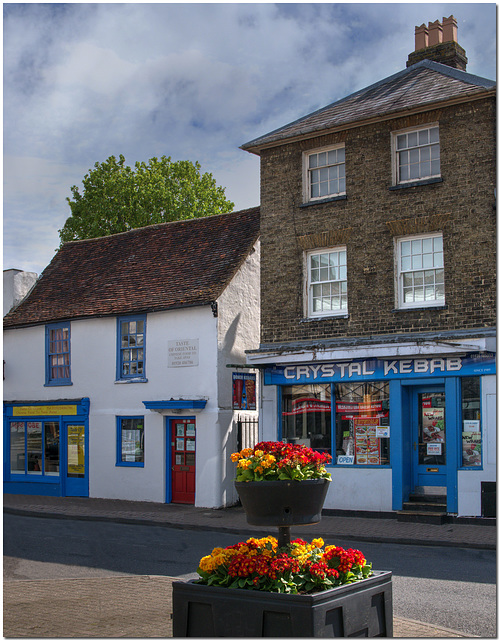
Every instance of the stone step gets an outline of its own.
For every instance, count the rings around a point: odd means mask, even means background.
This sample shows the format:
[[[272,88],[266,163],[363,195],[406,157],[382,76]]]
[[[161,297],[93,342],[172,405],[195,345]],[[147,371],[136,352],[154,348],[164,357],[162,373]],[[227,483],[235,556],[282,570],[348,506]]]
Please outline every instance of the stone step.
[[[447,513],[447,506],[446,501],[441,502],[439,501],[432,502],[426,501],[411,501],[403,503],[403,510],[428,512],[426,511],[435,512],[440,512]]]
[[[440,525],[445,524],[448,520],[447,514],[442,512],[420,511],[400,510],[402,511],[397,511],[397,521],[402,522],[409,522]]]

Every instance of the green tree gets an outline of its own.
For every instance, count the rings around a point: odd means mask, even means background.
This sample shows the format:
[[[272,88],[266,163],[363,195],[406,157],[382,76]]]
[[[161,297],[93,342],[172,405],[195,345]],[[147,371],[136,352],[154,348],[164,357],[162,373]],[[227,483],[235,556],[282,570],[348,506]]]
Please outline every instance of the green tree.
[[[212,174],[200,172],[200,164],[184,160],[172,162],[170,157],[152,158],[147,162],[136,162],[134,168],[125,165],[125,157],[121,154],[118,160],[112,155],[103,163],[97,162],[83,178],[83,192],[76,186],[71,186],[72,198],[66,198],[72,212],[59,232],[61,245],[68,241],[105,236],[159,223],[208,216],[232,211],[234,204],[226,199],[224,188],[217,186]]]

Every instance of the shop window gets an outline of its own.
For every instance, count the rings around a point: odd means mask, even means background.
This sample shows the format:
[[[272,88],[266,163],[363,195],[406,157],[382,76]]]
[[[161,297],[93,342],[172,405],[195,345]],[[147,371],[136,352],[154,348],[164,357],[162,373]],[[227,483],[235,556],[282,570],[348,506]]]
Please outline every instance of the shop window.
[[[360,382],[340,384],[335,385],[336,443],[336,463],[343,465],[388,465],[390,461],[389,390],[389,382],[374,382],[370,383]]]
[[[117,417],[117,466],[144,466],[144,417]]]
[[[396,241],[398,289],[398,308],[409,308],[431,306],[441,306],[445,304],[444,271],[443,238],[441,233],[401,238]]]
[[[478,377],[465,377],[461,378],[462,420],[462,467],[482,467],[482,444],[481,421],[480,392],[480,378]]]
[[[59,422],[51,421],[11,421],[10,426],[10,468],[11,474],[19,475],[42,476],[59,475],[60,454],[59,443],[60,428]]]
[[[437,125],[420,129],[398,132],[393,135],[394,144],[395,184],[414,182],[440,177],[440,156],[439,127]]]
[[[345,247],[312,252],[307,255],[308,287],[308,316],[347,315],[347,256]]]
[[[295,385],[283,388],[282,395],[282,440],[289,443],[305,445],[321,452],[331,453],[331,388],[329,384],[316,384],[314,385]]]
[[[306,178],[306,182],[304,198],[305,202],[335,197],[345,194],[346,189],[345,176],[345,147],[343,145],[335,147],[316,151],[304,155]]]
[[[146,320],[145,316],[118,318],[118,365],[117,380],[138,380],[145,381],[145,352]]]
[[[46,384],[51,386],[62,385],[71,385],[70,357],[70,327],[69,323],[59,323],[46,326]]]

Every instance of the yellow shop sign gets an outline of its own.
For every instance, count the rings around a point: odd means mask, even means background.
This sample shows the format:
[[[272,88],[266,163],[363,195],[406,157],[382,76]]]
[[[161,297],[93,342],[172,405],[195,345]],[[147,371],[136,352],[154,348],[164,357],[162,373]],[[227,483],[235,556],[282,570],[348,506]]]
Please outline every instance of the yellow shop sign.
[[[13,407],[13,416],[17,417],[28,416],[50,416],[71,415],[69,416],[77,415],[77,405],[34,405],[32,406],[17,406]]]

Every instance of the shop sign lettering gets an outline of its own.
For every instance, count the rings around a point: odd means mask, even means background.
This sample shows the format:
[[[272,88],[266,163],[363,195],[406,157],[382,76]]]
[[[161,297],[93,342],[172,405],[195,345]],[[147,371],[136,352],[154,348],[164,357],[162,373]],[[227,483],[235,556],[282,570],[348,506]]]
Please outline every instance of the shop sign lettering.
[[[471,354],[467,356],[459,356],[401,359],[389,359],[383,360],[375,359],[340,362],[319,363],[269,367],[265,373],[265,384],[285,384],[319,382],[347,381],[377,379],[402,379],[412,377],[477,375],[486,373],[495,374],[495,360],[494,356]]]

